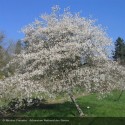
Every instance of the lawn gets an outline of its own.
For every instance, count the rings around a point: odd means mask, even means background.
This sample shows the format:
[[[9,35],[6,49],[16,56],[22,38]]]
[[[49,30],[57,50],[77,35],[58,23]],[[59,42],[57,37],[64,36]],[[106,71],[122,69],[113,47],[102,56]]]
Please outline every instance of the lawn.
[[[48,103],[44,103],[37,107],[30,107],[23,111],[19,111],[15,114],[13,114],[11,118],[17,120],[24,119],[29,120],[27,119],[42,120],[44,121],[40,122],[29,121],[23,122],[18,121],[14,122],[0,122],[3,125],[13,125],[13,123],[16,125],[33,125],[37,123],[39,125],[124,125],[125,123],[124,116],[125,118],[125,90],[123,93],[120,99],[118,101],[118,98],[121,92],[119,91],[115,91],[111,93],[113,94],[108,96],[107,97],[102,99],[98,99],[96,94],[92,94],[85,96],[81,96],[76,99],[76,100],[82,109],[86,116],[87,117],[80,118],[78,117],[79,115],[74,105],[71,101],[64,101],[63,99],[57,98],[57,100]],[[43,120],[59,120],[59,122],[46,122]],[[67,122],[60,122],[60,120],[70,120]]]
[[[124,91],[120,99],[118,101],[119,94],[120,96],[120,91],[116,91],[111,94],[113,95],[106,96],[108,97],[102,99],[98,99],[96,94],[92,94],[87,96],[83,96],[76,99],[78,103],[87,117],[125,117],[125,93]],[[38,107],[32,107],[23,112],[19,112],[15,115],[22,116],[39,117],[75,117],[79,116],[79,115],[74,105],[71,101],[63,102],[57,101],[56,103],[42,104]]]

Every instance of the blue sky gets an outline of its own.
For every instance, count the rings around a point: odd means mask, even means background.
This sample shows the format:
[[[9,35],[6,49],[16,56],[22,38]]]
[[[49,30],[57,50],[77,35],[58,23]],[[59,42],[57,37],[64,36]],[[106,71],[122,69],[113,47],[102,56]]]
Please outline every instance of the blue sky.
[[[105,27],[108,27],[107,32],[109,36],[110,37],[114,40],[119,36],[123,38],[124,40],[125,36],[125,0],[0,0],[0,31],[6,32],[5,33],[9,40],[10,39],[17,40],[23,37],[23,34],[19,32],[21,28],[30,23],[31,23],[43,13],[50,13],[52,5],[58,5],[62,8],[70,7],[70,10],[73,12],[82,12],[81,15],[81,16],[86,17],[92,16],[93,19],[97,19],[98,21],[97,23],[101,24]]]

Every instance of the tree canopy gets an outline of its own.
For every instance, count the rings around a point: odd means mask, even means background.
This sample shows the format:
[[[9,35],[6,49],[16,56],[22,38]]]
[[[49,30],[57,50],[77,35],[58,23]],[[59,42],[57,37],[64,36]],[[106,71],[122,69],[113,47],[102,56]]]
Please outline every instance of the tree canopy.
[[[13,98],[18,98],[20,99],[34,97],[42,98],[53,97],[57,95],[62,92],[71,93],[74,87],[79,86],[88,92],[98,92],[102,94],[107,93],[116,88],[121,87],[121,84],[125,81],[124,74],[125,76],[125,71],[123,67],[112,61],[108,57],[108,48],[112,43],[111,39],[107,35],[105,31],[100,26],[96,26],[93,20],[84,18],[79,15],[79,13],[75,14],[71,14],[69,10],[65,9],[63,14],[59,14],[59,9],[61,9],[57,6],[52,8],[52,14],[45,14],[40,17],[42,18],[36,21],[22,29],[25,35],[24,41],[27,45],[26,49],[22,50],[18,55],[15,55],[15,57],[6,67],[6,68],[12,65],[14,65],[16,68],[15,74],[10,77],[0,81],[0,98],[10,100]]]

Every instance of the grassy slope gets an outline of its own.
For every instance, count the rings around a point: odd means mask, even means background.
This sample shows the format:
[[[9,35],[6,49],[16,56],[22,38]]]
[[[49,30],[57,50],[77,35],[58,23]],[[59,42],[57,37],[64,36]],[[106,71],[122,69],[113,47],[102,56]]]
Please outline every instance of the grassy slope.
[[[124,117],[125,115],[125,91],[119,101],[115,101],[118,97],[120,93],[115,91],[114,93],[113,91],[113,95],[111,95],[103,99],[99,100],[96,96],[97,95],[93,94],[86,96],[78,98],[77,101],[80,106],[85,114],[88,116],[109,117]],[[79,116],[75,107],[70,101],[61,103],[47,104],[36,108],[32,108],[25,112],[18,113],[19,116],[24,116],[41,117],[70,117]],[[91,108],[86,108],[89,106]]]

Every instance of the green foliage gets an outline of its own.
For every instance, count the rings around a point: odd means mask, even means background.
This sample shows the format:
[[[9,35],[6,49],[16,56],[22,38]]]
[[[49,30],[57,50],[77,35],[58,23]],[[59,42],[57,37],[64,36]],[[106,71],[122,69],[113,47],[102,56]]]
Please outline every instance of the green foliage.
[[[115,50],[113,54],[113,59],[117,61],[121,64],[125,64],[125,44],[123,39],[119,37],[118,38],[115,43]]]

